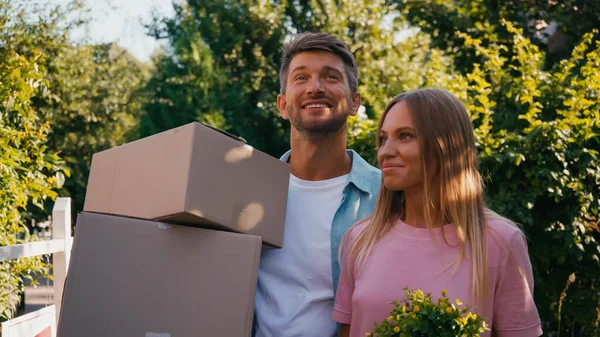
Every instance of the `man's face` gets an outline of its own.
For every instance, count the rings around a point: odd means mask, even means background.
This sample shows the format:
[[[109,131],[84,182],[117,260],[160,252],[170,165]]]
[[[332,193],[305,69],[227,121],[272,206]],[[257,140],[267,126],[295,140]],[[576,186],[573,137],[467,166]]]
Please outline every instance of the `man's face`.
[[[358,93],[352,94],[350,90],[342,59],[336,55],[328,52],[318,51],[302,52],[295,56],[290,63],[287,80],[287,92],[278,96],[278,107],[283,118],[290,120],[292,127],[304,133],[325,135],[339,131],[346,123],[348,115],[356,115],[360,102],[360,97]]]

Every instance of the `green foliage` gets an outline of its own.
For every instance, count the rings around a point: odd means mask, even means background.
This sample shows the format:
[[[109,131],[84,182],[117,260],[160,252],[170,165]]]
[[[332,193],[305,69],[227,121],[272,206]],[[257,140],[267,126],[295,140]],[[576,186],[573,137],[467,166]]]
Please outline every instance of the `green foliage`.
[[[22,14],[6,13],[13,23],[9,46],[22,55],[31,55],[35,52],[42,52],[45,58],[38,60],[46,82],[32,99],[31,104],[41,119],[50,123],[46,145],[49,152],[59,152],[72,172],[60,191],[60,195],[72,198],[73,220],[83,207],[86,186],[92,154],[123,143],[138,138],[138,122],[143,98],[137,90],[145,84],[149,76],[149,69],[116,44],[92,45],[84,43],[76,44],[70,41],[71,30],[85,26],[86,9],[81,0],[71,0],[62,6],[50,5],[38,5],[25,0],[16,0],[13,5]],[[52,203],[47,203],[44,211],[28,208],[26,216],[32,218],[45,218],[51,211]]]
[[[281,42],[283,38],[283,19],[279,8],[270,1],[205,1],[190,1],[187,5],[176,6],[176,18],[156,21],[151,29],[156,36],[166,36],[170,41],[170,50],[155,57],[156,70],[146,89],[150,99],[144,107],[145,113],[141,121],[141,135],[145,136],[193,121],[199,121],[223,128],[246,139],[255,147],[273,154],[280,154],[287,149],[287,132],[278,115],[275,103],[279,87],[278,76]]]
[[[21,29],[11,17],[14,13],[14,8],[6,1],[0,1],[0,190],[0,246],[19,244],[37,239],[30,234],[23,222],[21,214],[29,204],[42,208],[45,200],[54,199],[57,195],[56,190],[64,180],[64,173],[68,173],[63,167],[57,155],[47,149],[46,143],[50,129],[48,123],[42,121],[31,105],[31,98],[47,84],[43,76],[44,70],[41,64],[44,60],[44,56],[40,51],[32,49],[29,57],[16,52],[14,47],[15,37]],[[19,299],[19,295],[22,290],[22,278],[32,273],[42,271],[44,266],[40,257],[34,257],[0,263],[0,319],[6,319],[12,316]],[[24,15],[22,11],[16,15]]]
[[[470,51],[463,48],[463,39],[455,34],[456,31],[468,32],[472,37],[481,39],[485,43],[492,42],[509,43],[513,35],[507,30],[502,28],[501,21],[506,20],[526,28],[522,33],[545,52],[547,65],[552,66],[561,59],[568,57],[574,46],[581,42],[584,34],[600,27],[600,18],[597,14],[600,10],[600,1],[590,1],[566,0],[559,1],[473,0],[456,1],[445,0],[388,0],[388,3],[396,4],[402,11],[402,19],[432,36],[433,46],[449,53],[455,57],[458,69],[470,69],[476,56]],[[557,26],[557,31],[561,33],[550,37],[542,30],[554,22]]]
[[[467,79],[474,87],[466,101],[477,129],[482,167],[488,175],[487,192],[490,206],[522,224],[531,241],[530,250],[536,284],[535,299],[547,332],[557,330],[557,320],[567,321],[565,332],[573,332],[575,328],[587,336],[598,335],[597,314],[600,297],[600,253],[598,219],[600,192],[600,166],[597,158],[600,147],[600,125],[598,111],[600,104],[599,58],[600,44],[592,42],[593,34],[586,34],[570,59],[562,61],[549,71],[542,70],[544,54],[507,21],[504,26],[513,34],[512,45],[491,44],[487,49],[466,36],[467,46],[485,57],[480,72],[467,75]],[[563,317],[557,317],[560,294],[572,273],[577,279],[570,286],[563,304]],[[503,57],[502,52],[511,49],[513,56]]]
[[[38,95],[33,103],[43,118],[51,123],[51,131],[47,145],[52,151],[58,151],[72,171],[72,176],[66,180],[64,188],[60,192],[61,196],[68,196],[72,198],[74,215],[83,208],[87,180],[93,154],[124,143],[138,137],[138,122],[141,112],[142,96],[136,91],[145,84],[149,76],[149,71],[126,51],[115,44],[95,45],[73,45],[66,43],[48,55],[46,77],[49,84],[49,90],[42,95]]]
[[[394,307],[387,319],[375,325],[374,333],[367,333],[367,337],[421,337],[425,336],[432,337],[479,337],[485,330],[489,330],[484,318],[471,313],[468,308],[461,308],[462,303],[458,298],[452,303],[443,290],[442,296],[435,300],[430,293],[424,294],[422,290],[413,291],[407,289],[404,298],[405,299],[393,302]]]

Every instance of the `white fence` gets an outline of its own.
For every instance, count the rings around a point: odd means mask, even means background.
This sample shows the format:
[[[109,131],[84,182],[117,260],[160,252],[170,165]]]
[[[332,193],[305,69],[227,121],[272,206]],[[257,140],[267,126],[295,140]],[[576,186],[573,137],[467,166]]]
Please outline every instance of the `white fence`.
[[[54,206],[52,213],[52,239],[43,241],[17,245],[0,247],[0,262],[25,257],[29,257],[49,254],[53,254],[53,283],[54,303],[56,310],[56,319],[58,323],[65,280],[69,262],[72,243],[71,228],[71,198],[58,198]]]

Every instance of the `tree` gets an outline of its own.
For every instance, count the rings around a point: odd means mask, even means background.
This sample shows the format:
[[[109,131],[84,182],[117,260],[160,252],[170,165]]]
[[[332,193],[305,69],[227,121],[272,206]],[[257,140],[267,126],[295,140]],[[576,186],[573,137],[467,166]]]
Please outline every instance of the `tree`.
[[[43,79],[43,70],[44,54],[34,48],[28,56],[17,53],[15,46],[23,29],[21,20],[25,14],[22,9],[14,8],[9,1],[3,0],[0,3],[0,100],[1,104],[0,121],[0,246],[19,244],[34,240],[35,236],[29,233],[21,215],[29,203],[43,209],[44,200],[54,199],[57,195],[56,191],[64,180],[64,173],[68,173],[55,153],[49,151],[45,144],[50,128],[49,124],[40,119],[39,115],[31,106],[31,98],[46,87],[47,82]],[[22,276],[43,270],[44,264],[39,256],[0,263],[0,319],[6,319],[12,316],[22,291]]]
[[[73,174],[66,181],[59,195],[72,197],[74,221],[77,213],[83,209],[88,175],[93,154],[138,138],[138,121],[141,113],[142,97],[137,90],[145,84],[149,75],[148,69],[126,51],[115,44],[93,45],[74,45],[65,43],[49,54],[46,64],[46,75],[49,85],[48,91],[35,97],[34,105],[44,118],[52,124],[47,145],[53,152],[58,150]],[[46,212],[51,208],[48,204]]]
[[[572,49],[579,43],[584,35],[600,27],[600,18],[597,14],[600,10],[600,2],[594,1],[572,0],[543,1],[531,0],[509,0],[505,1],[493,0],[476,0],[458,1],[442,0],[438,1],[426,0],[388,0],[388,3],[397,5],[402,11],[401,19],[418,28],[432,37],[433,46],[455,56],[458,69],[469,69],[476,57],[471,51],[462,49],[464,41],[456,32],[468,32],[472,37],[482,39],[483,43],[489,40],[509,45],[513,35],[501,25],[502,20],[510,21],[523,28],[523,35],[546,53],[546,69],[562,59],[568,58]],[[549,26],[553,26],[551,32],[546,31]]]
[[[170,48],[164,53],[156,56],[156,71],[146,90],[151,98],[144,107],[145,113],[141,122],[141,135],[145,136],[193,121],[199,121],[223,128],[246,139],[258,149],[274,154],[281,154],[287,147],[287,134],[276,112],[275,102],[279,86],[277,77],[280,54],[280,43],[283,38],[282,21],[277,7],[267,0],[254,5],[249,1],[191,1],[183,6],[176,5],[176,16],[172,19],[164,19],[156,22],[151,32],[156,36],[168,39]]]
[[[149,76],[149,67],[140,62],[123,49],[114,44],[90,45],[84,40],[76,44],[70,40],[71,30],[85,26],[87,9],[82,0],[71,0],[62,6],[50,5],[38,5],[25,0],[14,1],[23,14],[11,17],[15,23],[11,46],[22,55],[31,55],[36,51],[42,52],[45,57],[39,61],[47,83],[42,90],[37,91],[31,103],[41,119],[50,123],[47,145],[50,152],[59,152],[73,174],[66,181],[59,195],[72,198],[73,221],[77,213],[83,209],[87,179],[93,154],[137,138],[142,97],[137,90],[146,83]],[[35,219],[46,218],[51,212],[52,203],[49,199],[44,210],[28,208],[26,217]]]

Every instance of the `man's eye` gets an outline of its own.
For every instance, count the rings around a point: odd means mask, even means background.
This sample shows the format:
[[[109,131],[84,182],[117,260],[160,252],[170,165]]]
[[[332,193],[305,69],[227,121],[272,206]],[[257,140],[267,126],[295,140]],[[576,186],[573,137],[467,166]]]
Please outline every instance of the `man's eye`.
[[[299,76],[296,76],[294,80],[297,81],[301,80],[300,81],[306,80],[306,77],[302,75],[297,75]]]
[[[328,75],[324,78],[327,79],[337,80],[337,77],[333,75]]]

